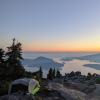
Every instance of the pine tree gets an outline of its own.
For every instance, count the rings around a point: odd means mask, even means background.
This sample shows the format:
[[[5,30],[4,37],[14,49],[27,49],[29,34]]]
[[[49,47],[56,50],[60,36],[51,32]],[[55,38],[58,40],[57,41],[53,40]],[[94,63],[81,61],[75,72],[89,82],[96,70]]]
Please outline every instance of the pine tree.
[[[57,78],[61,78],[62,75],[61,74],[59,70],[57,70],[56,75]]]
[[[43,76],[43,72],[41,67],[40,66],[39,73],[39,77],[41,80]]]
[[[55,67],[53,70],[53,78],[55,78],[55,73],[56,75],[55,71]]]
[[[7,63],[13,65],[21,65],[21,60],[23,59],[22,56],[22,52],[20,51],[22,51],[21,47],[21,43],[19,42],[15,43],[16,41],[17,40],[13,39],[13,42],[11,46],[10,47],[6,47],[8,48],[8,53],[7,51],[6,55],[8,58],[7,59]]]
[[[6,77],[5,78],[6,74],[6,68],[4,58],[4,51],[1,47],[0,49],[0,81],[4,80]]]
[[[90,73],[88,73],[87,76],[87,80],[90,80],[92,78],[92,74]]]
[[[3,64],[4,62],[4,51],[1,47],[0,49],[0,64]]]
[[[39,81],[40,85],[41,84],[43,76],[43,72],[41,66],[39,70],[40,71],[38,71],[34,73],[33,72],[33,76],[36,76],[34,78]]]
[[[17,42],[17,44],[15,39],[13,39],[13,42],[11,46],[6,48],[8,48],[8,50],[6,54],[7,58],[6,63],[7,61],[8,75],[10,78],[10,79],[14,79],[19,78],[23,76],[25,71],[21,63],[22,58],[23,60],[22,56],[22,52],[20,51],[22,51],[21,44],[20,42]]]
[[[81,74],[81,72],[80,71],[76,71],[75,74],[76,76],[80,76]]]
[[[48,74],[47,75],[47,79],[52,80],[53,78],[53,72],[52,68],[50,68]]]
[[[69,77],[71,77],[75,76],[75,72],[72,71],[69,75]]]

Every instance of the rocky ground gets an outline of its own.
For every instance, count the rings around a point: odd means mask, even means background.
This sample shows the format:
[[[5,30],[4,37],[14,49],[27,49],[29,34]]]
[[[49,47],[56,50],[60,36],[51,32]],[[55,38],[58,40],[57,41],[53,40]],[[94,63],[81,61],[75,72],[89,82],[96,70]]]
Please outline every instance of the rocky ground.
[[[64,97],[65,97],[65,100],[100,100],[100,85],[96,85],[96,89],[93,91],[87,94],[80,91],[67,88],[64,86],[58,83],[50,83],[49,86],[50,84],[50,88],[55,90],[59,91],[60,94]]]
[[[100,85],[96,84],[96,89],[93,91],[87,94],[78,90],[68,88],[63,85],[59,83],[53,82],[49,82],[46,88],[37,94],[34,99],[32,99],[32,96],[26,95],[9,95],[9,96],[7,95],[0,97],[0,100],[96,100],[100,100]]]

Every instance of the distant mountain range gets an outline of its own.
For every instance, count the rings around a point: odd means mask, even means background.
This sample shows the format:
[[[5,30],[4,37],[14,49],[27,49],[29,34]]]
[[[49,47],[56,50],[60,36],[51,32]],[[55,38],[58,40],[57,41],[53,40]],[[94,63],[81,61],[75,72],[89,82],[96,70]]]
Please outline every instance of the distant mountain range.
[[[100,63],[100,54],[92,54],[94,55],[89,55],[81,57],[79,59],[93,61],[91,62],[96,62]]]
[[[54,68],[59,68],[63,66],[64,64],[56,62],[51,59],[44,57],[38,57],[38,58],[31,60],[33,59],[24,59],[22,62],[22,63],[24,66],[33,67],[40,67],[40,65],[43,69]]]
[[[88,55],[80,57],[67,57],[61,60],[68,61],[75,59],[86,60],[88,60],[92,62],[96,62],[100,63],[100,54],[95,54],[91,55]]]
[[[97,70],[100,70],[100,64],[85,64],[84,66],[93,68]]]

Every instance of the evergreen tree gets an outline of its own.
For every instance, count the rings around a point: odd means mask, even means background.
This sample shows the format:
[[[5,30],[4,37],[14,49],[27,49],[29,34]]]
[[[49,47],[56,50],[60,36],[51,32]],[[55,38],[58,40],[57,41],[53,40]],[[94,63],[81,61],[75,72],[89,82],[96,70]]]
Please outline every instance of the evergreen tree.
[[[90,73],[88,73],[87,76],[87,80],[90,80],[92,78],[92,74]]]
[[[22,52],[20,51],[22,51],[21,44],[20,42],[17,42],[17,44],[15,39],[13,39],[13,42],[11,46],[6,48],[8,48],[8,50],[6,54],[7,58],[6,63],[7,61],[8,75],[10,78],[10,79],[14,79],[19,78],[23,76],[25,71],[21,63],[22,58],[23,60],[22,56]]]
[[[39,71],[32,73],[34,78],[39,81],[40,85],[41,84],[43,76],[43,72],[41,66],[39,70]]]
[[[53,78],[55,78],[55,73],[56,75],[55,71],[55,67],[53,70]]]
[[[11,65],[21,65],[21,60],[23,59],[22,56],[22,52],[20,51],[22,51],[21,47],[21,43],[19,42],[15,43],[16,41],[17,40],[13,39],[13,42],[11,46],[10,47],[6,47],[8,48],[8,52],[6,53],[7,59],[7,63]]]
[[[71,77],[75,76],[75,72],[72,71],[69,75],[69,77]]]
[[[49,70],[49,73],[47,75],[47,79],[52,80],[53,78],[53,71],[51,67]]]
[[[1,47],[0,50],[0,65],[4,63],[4,51]]]
[[[81,74],[81,72],[80,71],[76,71],[75,74],[76,76],[80,76]]]
[[[60,78],[62,76],[59,70],[57,70],[56,75],[57,78]]]
[[[43,76],[43,72],[41,67],[40,66],[39,73],[39,77],[41,80]]]
[[[4,58],[4,50],[0,48],[0,79],[1,81],[5,79],[6,77],[5,78],[6,72],[6,68]]]

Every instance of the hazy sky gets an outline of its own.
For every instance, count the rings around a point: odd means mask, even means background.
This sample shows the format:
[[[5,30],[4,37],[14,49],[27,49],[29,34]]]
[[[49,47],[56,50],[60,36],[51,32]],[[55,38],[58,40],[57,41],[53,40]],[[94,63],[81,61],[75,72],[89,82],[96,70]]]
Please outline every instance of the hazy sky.
[[[25,51],[100,51],[100,0],[0,0],[0,47],[5,47],[9,45],[10,43],[12,38],[14,37],[22,43],[23,49]]]

